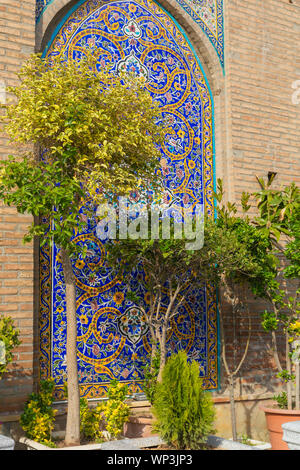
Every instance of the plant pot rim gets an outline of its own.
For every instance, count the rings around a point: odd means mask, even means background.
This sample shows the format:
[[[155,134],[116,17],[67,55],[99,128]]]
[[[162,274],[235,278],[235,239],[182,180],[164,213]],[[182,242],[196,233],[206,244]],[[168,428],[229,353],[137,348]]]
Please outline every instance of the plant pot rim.
[[[266,413],[284,415],[299,415],[300,417],[300,409],[282,409],[278,408],[274,403],[274,407],[269,407],[261,406],[260,408]]]

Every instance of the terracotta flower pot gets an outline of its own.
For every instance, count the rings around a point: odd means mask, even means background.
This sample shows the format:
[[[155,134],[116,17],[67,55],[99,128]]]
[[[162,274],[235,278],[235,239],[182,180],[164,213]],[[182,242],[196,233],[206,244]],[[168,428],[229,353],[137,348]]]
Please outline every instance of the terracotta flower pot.
[[[272,408],[260,407],[265,413],[268,431],[269,431],[270,441],[273,450],[289,450],[287,443],[282,440],[283,433],[282,424],[292,421],[300,421],[300,410],[290,410],[275,408],[277,407]]]

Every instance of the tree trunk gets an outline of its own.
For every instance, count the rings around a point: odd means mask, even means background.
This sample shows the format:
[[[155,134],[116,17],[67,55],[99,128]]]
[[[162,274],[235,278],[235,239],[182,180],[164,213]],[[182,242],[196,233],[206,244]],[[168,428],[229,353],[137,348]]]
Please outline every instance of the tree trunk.
[[[290,373],[290,376],[292,371],[291,368],[290,349],[289,336],[287,332],[286,334],[286,367],[289,375]],[[293,407],[292,396],[292,386],[291,381],[288,381],[286,385],[287,389],[287,393],[288,409],[290,409],[290,411]]]
[[[236,417],[235,406],[234,387],[234,375],[232,374],[231,373],[229,377],[230,393],[230,398],[231,416],[232,432],[232,436],[234,441],[237,441],[237,434]]]
[[[235,442],[237,439],[237,433],[236,412],[235,407],[234,384],[234,380],[246,358],[250,342],[251,332],[251,318],[249,313],[249,309],[247,307],[249,325],[248,330],[248,336],[247,341],[243,355],[240,360],[238,365],[234,364],[234,370],[230,371],[228,363],[226,357],[226,343],[224,326],[221,305],[220,303],[219,306],[220,334],[221,336],[221,355],[227,376],[229,384],[229,389],[231,412],[232,435]],[[235,321],[235,317],[239,300],[238,296],[234,294],[234,292],[228,285],[225,277],[223,281],[228,290],[225,290],[225,297],[227,301],[231,304]],[[235,354],[236,343],[234,340],[233,345]],[[234,339],[235,337],[235,327],[234,329]],[[244,294],[244,298],[246,298],[245,293]]]
[[[157,351],[157,341],[155,333],[153,326],[150,325],[149,330],[150,328],[151,338],[151,357],[150,368],[150,372],[152,373],[154,372],[154,368],[153,364]]]
[[[167,331],[166,326],[162,326],[162,331],[160,335],[160,367],[157,379],[158,383],[161,383],[162,381],[162,375],[164,367],[166,363],[166,357],[167,353],[166,348],[166,333]]]
[[[68,399],[67,418],[65,442],[67,446],[80,444],[80,397],[78,376],[77,353],[77,331],[76,308],[76,290],[75,279],[69,254],[66,250],[61,249],[61,256],[65,282],[66,290],[66,304],[67,326],[66,363],[67,361],[67,379]]]

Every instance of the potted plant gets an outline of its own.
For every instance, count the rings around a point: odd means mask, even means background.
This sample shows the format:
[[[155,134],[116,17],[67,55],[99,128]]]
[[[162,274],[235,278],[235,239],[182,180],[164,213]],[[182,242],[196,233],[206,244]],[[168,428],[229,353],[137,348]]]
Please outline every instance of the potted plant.
[[[269,178],[267,183],[258,177],[260,191],[255,194],[260,215],[255,220],[256,226],[269,235],[272,245],[272,251],[278,255],[277,273],[275,277],[270,277],[266,290],[266,297],[269,301],[269,308],[263,312],[262,324],[265,331],[271,332],[273,356],[278,370],[277,376],[285,383],[286,390],[279,394],[274,396],[274,407],[262,407],[265,413],[273,450],[289,449],[287,445],[282,439],[283,432],[282,425],[287,422],[300,420],[299,358],[300,350],[300,287],[299,279],[300,275],[300,195],[299,190],[294,183],[282,189],[275,190],[270,187],[275,175]],[[277,340],[284,335],[285,355],[281,357]]]

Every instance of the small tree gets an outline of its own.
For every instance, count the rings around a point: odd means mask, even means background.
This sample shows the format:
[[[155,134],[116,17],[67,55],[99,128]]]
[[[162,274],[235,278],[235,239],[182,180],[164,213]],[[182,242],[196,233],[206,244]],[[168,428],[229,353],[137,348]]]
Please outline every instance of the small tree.
[[[206,231],[204,246],[199,250],[187,250],[188,241],[184,236],[180,239],[176,238],[174,229],[170,229],[170,239],[165,239],[161,237],[157,239],[146,238],[118,240],[110,245],[108,257],[110,265],[114,266],[118,272],[122,273],[128,284],[128,298],[138,305],[143,312],[144,321],[148,324],[151,336],[152,351],[151,356],[151,362],[152,370],[159,350],[160,363],[157,381],[161,382],[163,370],[167,359],[167,336],[172,327],[172,322],[178,314],[180,308],[188,298],[193,290],[203,288],[206,281],[217,284],[221,266],[228,262],[228,256],[232,258],[232,252],[229,248],[234,244],[233,237],[221,240],[221,247],[218,229],[208,221],[206,222],[211,229]],[[130,287],[135,278],[134,272],[137,265],[141,267],[144,273],[143,282],[144,293],[137,292]],[[145,291],[148,293],[148,308],[143,307]],[[219,249],[222,253],[223,259],[219,254]]]
[[[154,240],[150,237],[145,239],[131,239],[119,240],[112,245],[109,250],[109,260],[111,265],[115,265],[123,274],[128,281],[129,298],[137,304],[144,314],[144,318],[149,327],[152,341],[152,357],[151,364],[156,358],[157,348],[160,354],[160,365],[158,377],[160,383],[167,356],[167,335],[172,327],[172,322],[181,307],[195,288],[203,288],[206,282],[216,288],[222,285],[228,298],[235,303],[233,284],[241,284],[251,280],[252,285],[260,286],[265,270],[261,257],[263,252],[265,261],[266,240],[246,221],[231,214],[235,206],[229,205],[230,211],[220,205],[217,209],[220,215],[216,222],[210,218],[206,218],[204,226],[204,239],[202,248],[198,250],[187,250],[188,241],[184,236],[178,240],[175,235],[175,230],[170,230],[170,238],[166,240],[160,237]],[[143,305],[143,299],[139,293],[133,292],[130,288],[131,279],[134,279],[134,269],[139,263],[142,267],[144,272],[144,288],[149,294],[149,305],[147,309]],[[224,352],[225,348],[223,323],[221,320],[221,332],[223,357],[227,369],[227,364]],[[220,192],[216,195],[221,203],[223,195],[219,181]]]
[[[246,317],[248,324],[248,331],[246,343],[237,365],[230,366],[226,356],[229,343],[235,353],[242,348],[236,345],[234,340],[227,344],[225,332],[225,320],[222,300],[219,305],[221,348],[221,355],[229,386],[232,430],[233,439],[237,441],[237,433],[234,390],[235,380],[247,356],[250,344],[251,334],[251,317],[248,306],[247,294],[249,289],[257,297],[265,297],[266,286],[276,277],[276,259],[271,251],[272,245],[267,235],[254,226],[247,213],[250,208],[249,202],[250,194],[243,193],[240,206],[241,215],[237,215],[238,209],[237,205],[230,202],[223,203],[224,195],[222,181],[218,180],[216,196],[216,210],[217,214],[216,225],[219,231],[219,239],[236,240],[232,246],[228,246],[228,250],[232,252],[232,258],[228,257],[228,261],[220,267],[220,280],[218,287],[222,288],[222,295],[232,309],[233,319],[240,312]],[[222,256],[222,249],[219,253],[220,260]]]
[[[265,330],[271,332],[273,354],[278,371],[278,375],[286,385],[286,393],[278,398],[280,405],[290,409],[300,409],[300,375],[299,371],[300,349],[299,341],[300,337],[300,195],[299,188],[293,183],[281,189],[273,189],[272,185],[275,175],[265,181],[261,178],[257,178],[261,190],[254,193],[257,203],[259,214],[253,221],[259,230],[267,236],[271,245],[271,252],[278,257],[275,276],[268,281],[265,292],[265,296],[269,302],[270,307],[264,311],[262,324]],[[282,361],[278,348],[278,339],[283,333],[285,337],[285,353]],[[295,400],[293,400],[292,382],[295,386]],[[294,287],[289,281],[294,281]]]
[[[162,132],[157,123],[160,118],[158,106],[154,104],[149,93],[145,89],[143,80],[133,76],[115,76],[105,71],[98,71],[95,57],[86,50],[86,57],[79,61],[51,62],[34,54],[26,63],[19,74],[20,84],[11,90],[15,95],[18,101],[6,107],[6,129],[12,141],[21,144],[34,144],[43,150],[42,159],[39,151],[31,152],[25,149],[20,157],[10,156],[7,161],[1,162],[0,173],[0,197],[7,205],[16,207],[18,212],[31,214],[36,218],[23,239],[28,243],[36,236],[40,237],[41,244],[54,243],[59,247],[66,288],[68,403],[66,445],[79,443],[80,433],[79,391],[77,365],[76,290],[72,262],[81,249],[73,240],[74,233],[81,228],[79,212],[83,202],[88,195],[93,198],[96,204],[103,201],[108,194],[112,199],[136,189],[142,180],[145,187],[149,183],[155,185],[158,180],[155,171],[158,161]]]

